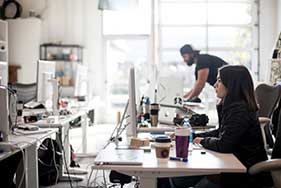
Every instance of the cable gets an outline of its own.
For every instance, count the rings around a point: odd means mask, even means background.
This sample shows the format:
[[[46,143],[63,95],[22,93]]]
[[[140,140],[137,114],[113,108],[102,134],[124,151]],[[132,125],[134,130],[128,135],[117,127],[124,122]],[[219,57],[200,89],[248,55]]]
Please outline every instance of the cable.
[[[53,141],[51,138],[51,143],[53,150],[53,159],[55,167],[57,174],[57,175],[56,179],[55,184],[57,184],[59,177],[59,169],[57,167],[56,160],[56,156],[55,158],[56,153]]]
[[[21,187],[22,184],[26,173],[25,158],[23,149],[19,147],[19,149],[20,149],[22,153],[23,167],[24,171],[23,169],[23,173],[19,184],[18,187]]]
[[[94,170],[94,168],[92,169],[87,181],[87,188],[88,188],[90,180],[91,177]]]
[[[105,176],[105,170],[103,170],[103,178],[105,187],[107,187],[107,184]]]
[[[95,188],[97,176],[98,170],[97,168],[95,175],[94,180],[92,181],[90,185],[92,185],[93,181],[94,181],[95,184],[94,185]]]
[[[112,141],[113,136],[115,133],[116,130],[116,136],[114,142],[115,140],[116,145],[117,143],[118,137],[117,135],[121,135],[117,132],[119,132],[121,127],[122,127],[123,121],[125,118],[125,114],[126,114],[129,103],[129,100],[128,100],[125,107],[124,111],[122,115],[121,121],[119,122],[117,122],[117,124],[113,131],[114,132],[112,132],[110,137],[106,143],[103,148],[104,150]]]
[[[66,159],[64,147],[60,136],[59,139],[59,140],[62,148],[64,161],[65,161],[65,167],[67,172],[68,180],[69,178],[70,187],[73,188],[72,181],[70,177],[68,168]]]

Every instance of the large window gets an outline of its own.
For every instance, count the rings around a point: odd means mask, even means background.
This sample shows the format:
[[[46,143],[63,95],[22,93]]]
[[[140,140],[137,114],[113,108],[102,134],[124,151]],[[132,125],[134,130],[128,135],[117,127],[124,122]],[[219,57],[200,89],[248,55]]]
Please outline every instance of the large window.
[[[140,83],[144,89],[155,75],[150,75],[156,72],[160,75],[173,74],[182,75],[185,79],[185,86],[187,90],[194,81],[194,70],[181,63],[182,59],[179,53],[179,48],[183,45],[188,43],[191,44],[202,53],[207,53],[221,57],[231,64],[241,64],[245,65],[251,69],[253,73],[258,74],[258,35],[257,8],[254,0],[138,0],[138,8],[132,10],[110,11],[103,11],[103,34],[105,43],[105,59],[107,70],[107,87],[110,106],[115,108],[124,106],[124,100],[128,92],[127,86],[128,82],[128,68],[132,63],[136,66],[140,76]],[[154,66],[158,67],[158,71],[152,71]]]
[[[115,111],[122,111],[128,99],[129,68],[133,65],[135,68],[136,74],[137,94],[140,95],[147,90],[147,87],[150,74],[148,69],[149,65],[149,39],[151,32],[151,2],[146,0],[139,0],[138,6],[130,10],[121,10],[117,11],[113,10],[109,10],[103,11],[103,32],[106,68],[107,110],[107,121],[114,121]]]
[[[223,58],[231,64],[244,64],[250,68],[254,68],[257,62],[251,61],[257,57],[257,38],[256,33],[257,29],[256,20],[257,11],[253,0],[159,0],[159,47],[160,63],[172,63],[182,61],[181,57],[179,55],[179,48],[186,43],[192,44],[196,49],[212,54],[217,55]]]

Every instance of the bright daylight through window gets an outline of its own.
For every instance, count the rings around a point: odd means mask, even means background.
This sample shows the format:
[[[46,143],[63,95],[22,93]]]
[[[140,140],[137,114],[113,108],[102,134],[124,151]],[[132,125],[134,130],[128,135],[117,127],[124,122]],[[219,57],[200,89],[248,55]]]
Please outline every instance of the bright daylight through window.
[[[124,101],[122,101],[120,96],[127,95],[128,70],[130,64],[134,64],[137,68],[136,69],[139,84],[143,92],[154,76],[152,69],[156,63],[160,74],[176,74],[185,78],[185,87],[190,87],[194,77],[185,76],[189,74],[193,74],[193,70],[185,66],[179,53],[179,48],[184,44],[189,43],[199,50],[203,53],[207,53],[221,57],[231,64],[241,64],[245,65],[251,69],[253,73],[257,74],[258,54],[258,33],[257,6],[255,0],[139,0],[135,10],[103,11],[103,32],[105,44],[105,58],[107,70],[107,80],[108,98],[112,106],[119,107],[124,106]]]

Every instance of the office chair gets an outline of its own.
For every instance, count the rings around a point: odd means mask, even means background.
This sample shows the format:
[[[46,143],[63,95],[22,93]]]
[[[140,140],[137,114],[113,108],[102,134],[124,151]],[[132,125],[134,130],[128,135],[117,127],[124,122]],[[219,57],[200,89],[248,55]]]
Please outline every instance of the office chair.
[[[273,148],[272,155],[271,159],[266,161],[260,162],[254,165],[249,169],[249,173],[253,175],[262,172],[270,171],[271,173],[274,185],[274,188],[281,188],[281,111],[279,114],[278,129],[277,131],[275,143]]]
[[[36,99],[37,88],[37,84],[35,83],[27,84],[17,83],[13,83],[15,84],[10,84],[11,89],[16,90],[18,101],[23,101],[21,102],[26,103],[34,99]]]
[[[270,127],[270,126],[272,115],[277,106],[281,96],[281,87],[280,85],[272,86],[265,84],[261,84],[259,85],[258,85],[255,91],[257,102],[259,106],[258,114],[262,132],[265,148],[269,147],[272,148],[274,143],[271,132]]]

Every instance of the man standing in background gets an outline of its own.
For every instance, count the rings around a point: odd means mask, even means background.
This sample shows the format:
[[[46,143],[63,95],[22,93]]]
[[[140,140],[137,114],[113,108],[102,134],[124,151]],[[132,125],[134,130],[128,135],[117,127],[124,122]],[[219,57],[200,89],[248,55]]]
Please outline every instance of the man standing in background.
[[[180,49],[181,57],[182,55],[184,61],[188,66],[192,66],[194,64],[196,65],[195,70],[195,75],[196,81],[192,89],[183,96],[188,101],[199,102],[198,99],[199,94],[200,94],[205,86],[206,81],[207,82],[211,85],[214,86],[215,83],[217,78],[218,69],[223,66],[228,64],[224,61],[224,60],[216,56],[211,55],[207,54],[200,54],[200,50],[194,50],[191,45],[187,44],[186,44]]]

